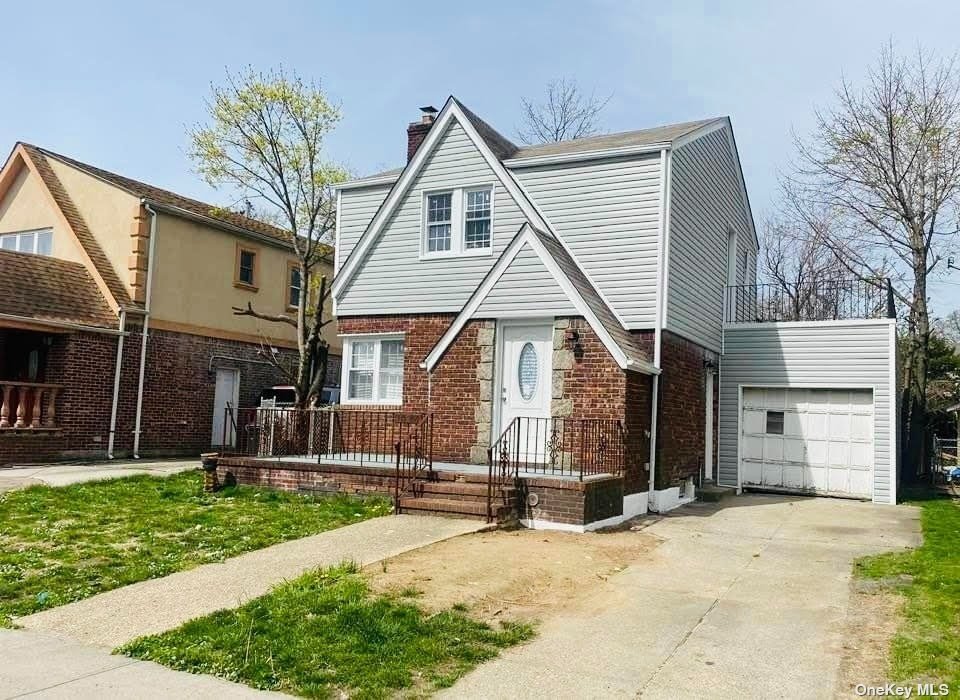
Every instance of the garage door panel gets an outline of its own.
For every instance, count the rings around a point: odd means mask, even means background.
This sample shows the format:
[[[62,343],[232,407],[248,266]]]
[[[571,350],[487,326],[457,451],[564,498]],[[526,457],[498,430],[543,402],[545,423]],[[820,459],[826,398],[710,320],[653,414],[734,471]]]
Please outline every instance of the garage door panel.
[[[873,399],[871,390],[830,389],[788,389],[743,387],[744,406],[741,418],[741,479],[744,484],[791,490],[811,491],[870,498],[873,491],[874,434]],[[766,434],[768,411],[783,412],[783,434]],[[769,424],[779,425],[775,419]]]

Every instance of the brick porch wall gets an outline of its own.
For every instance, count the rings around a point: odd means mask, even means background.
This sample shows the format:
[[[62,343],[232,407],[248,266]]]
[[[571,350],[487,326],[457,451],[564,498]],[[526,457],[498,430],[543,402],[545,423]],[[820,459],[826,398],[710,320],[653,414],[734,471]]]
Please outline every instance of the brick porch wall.
[[[141,455],[196,455],[210,448],[216,368],[240,369],[240,405],[253,406],[262,388],[285,382],[277,369],[263,363],[259,345],[166,331],[150,330],[141,426]],[[117,337],[100,334],[79,332],[52,336],[43,380],[64,386],[57,403],[58,434],[45,436],[8,433],[0,436],[0,464],[37,462],[71,458],[104,458],[108,445]],[[125,339],[114,451],[120,457],[132,454],[141,335],[135,326]]]

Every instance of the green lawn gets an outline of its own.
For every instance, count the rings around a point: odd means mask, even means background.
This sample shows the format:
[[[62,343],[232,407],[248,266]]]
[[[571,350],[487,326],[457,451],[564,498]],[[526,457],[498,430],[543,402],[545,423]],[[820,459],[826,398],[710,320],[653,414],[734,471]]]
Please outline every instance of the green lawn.
[[[0,626],[10,626],[12,616],[21,616],[77,600],[124,585],[161,576],[284,541],[324,531],[390,512],[387,499],[358,499],[344,496],[318,497],[245,487],[232,487],[215,494],[202,493],[202,473],[190,472],[163,478],[141,476],[55,488],[42,486],[0,494]]]
[[[893,641],[891,652],[891,680],[906,682],[923,681],[939,681],[960,689],[960,502],[946,498],[931,498],[916,502],[922,509],[923,545],[915,550],[885,554],[856,561],[855,570],[859,576],[887,581],[905,595],[904,621]]]
[[[190,672],[211,674],[256,687],[314,697],[383,698],[402,691],[404,696],[422,696],[438,688],[448,686],[478,663],[496,656],[500,650],[530,638],[534,631],[527,625],[503,623],[497,631],[454,610],[429,615],[407,599],[371,595],[364,579],[351,564],[308,573],[237,609],[222,611],[188,622],[176,630],[135,640],[117,651]]]

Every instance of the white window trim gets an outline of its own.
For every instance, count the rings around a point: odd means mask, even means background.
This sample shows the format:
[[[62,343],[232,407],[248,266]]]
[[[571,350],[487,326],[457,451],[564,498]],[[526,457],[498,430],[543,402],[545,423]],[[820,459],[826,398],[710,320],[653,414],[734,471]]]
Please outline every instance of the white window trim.
[[[401,397],[397,400],[378,399],[379,393],[379,382],[381,347],[381,341],[404,340],[404,354],[406,354],[405,333],[363,333],[363,334],[345,335],[338,336],[342,339],[343,344],[341,364],[340,403],[346,405],[366,405],[401,406],[403,402],[403,389],[401,385]],[[349,395],[350,391],[349,382],[352,357],[352,346],[354,342],[366,342],[369,341],[377,341],[375,345],[373,377],[371,399],[367,400],[357,399],[351,399]]]
[[[432,189],[422,191],[420,239],[420,260],[457,257],[480,257],[492,255],[494,246],[495,207],[496,188],[494,183],[483,183],[475,185]],[[491,194],[490,199],[490,245],[484,248],[466,249],[465,244],[466,222],[466,201],[468,193],[489,189]],[[428,231],[428,196],[450,193],[452,205],[451,218],[451,250],[429,252],[427,239]]]
[[[17,242],[15,250],[10,252],[21,252],[38,255],[48,255],[43,253],[38,252],[40,234],[49,233],[51,240],[51,255],[53,246],[53,230],[50,226],[43,228],[3,232],[0,232],[0,239],[9,238],[15,238]],[[21,236],[29,235],[34,234],[34,239],[33,250],[29,251],[19,251],[19,240]],[[1,247],[0,249],[7,250]]]

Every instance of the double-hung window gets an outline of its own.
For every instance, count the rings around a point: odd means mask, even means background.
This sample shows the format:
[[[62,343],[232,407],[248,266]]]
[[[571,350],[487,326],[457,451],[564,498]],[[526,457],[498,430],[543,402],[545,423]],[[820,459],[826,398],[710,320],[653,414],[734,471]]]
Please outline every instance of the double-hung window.
[[[343,403],[402,405],[404,341],[403,336],[391,335],[389,336],[364,336],[348,337],[344,339],[344,361],[342,370],[343,396]]]
[[[458,188],[440,192],[429,192],[424,195],[424,218],[422,248],[423,257],[489,254],[492,250],[493,226],[493,188],[489,186],[467,188]]]
[[[286,299],[288,309],[295,309],[299,307],[300,297],[302,290],[302,284],[300,268],[298,263],[290,261],[287,266],[288,283]]]

